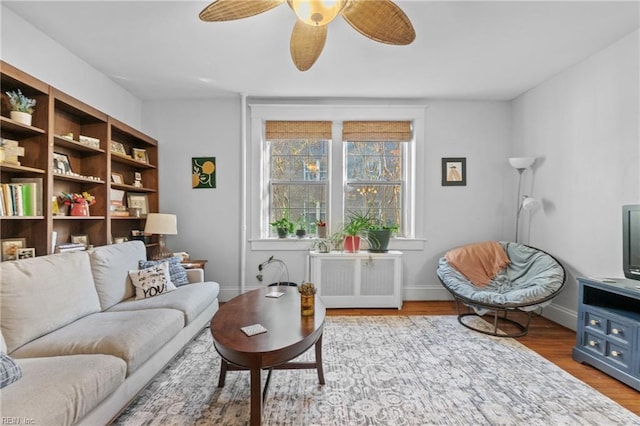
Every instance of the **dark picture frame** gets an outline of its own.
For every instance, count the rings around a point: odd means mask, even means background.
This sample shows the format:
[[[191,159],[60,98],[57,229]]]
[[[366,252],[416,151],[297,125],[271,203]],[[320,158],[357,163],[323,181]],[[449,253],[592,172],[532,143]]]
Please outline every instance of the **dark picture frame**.
[[[466,161],[466,157],[448,157],[446,158],[442,158],[442,186],[466,186],[467,178]]]
[[[68,174],[72,173],[69,158],[66,154],[55,152],[53,154],[53,172],[60,174]]]

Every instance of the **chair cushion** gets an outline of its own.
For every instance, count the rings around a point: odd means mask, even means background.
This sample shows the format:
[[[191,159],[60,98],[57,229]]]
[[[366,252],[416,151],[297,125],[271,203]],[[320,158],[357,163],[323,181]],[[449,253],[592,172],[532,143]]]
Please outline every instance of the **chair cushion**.
[[[443,285],[452,293],[469,301],[489,306],[512,307],[519,307],[528,306],[533,310],[544,300],[554,295],[563,287],[565,278],[564,268],[551,256],[540,250],[520,244],[509,242],[499,242],[505,249],[510,261],[509,265],[499,273],[483,288],[474,285],[459,271],[447,262],[445,257],[440,258],[437,273]]]

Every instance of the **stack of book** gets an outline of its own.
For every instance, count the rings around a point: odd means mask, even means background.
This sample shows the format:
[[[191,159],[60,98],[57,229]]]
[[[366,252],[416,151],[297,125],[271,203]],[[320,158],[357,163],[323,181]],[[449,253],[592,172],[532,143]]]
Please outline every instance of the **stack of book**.
[[[43,216],[42,195],[43,178],[13,178],[11,183],[4,183],[0,184],[0,216]]]
[[[86,248],[85,244],[79,243],[67,243],[65,244],[61,244],[56,246],[56,250],[55,251],[56,253],[60,253],[74,251],[79,251],[86,250]]]

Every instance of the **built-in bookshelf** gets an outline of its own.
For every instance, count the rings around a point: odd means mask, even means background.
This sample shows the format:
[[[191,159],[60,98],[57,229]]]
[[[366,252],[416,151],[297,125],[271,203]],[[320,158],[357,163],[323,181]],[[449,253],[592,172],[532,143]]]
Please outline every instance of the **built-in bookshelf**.
[[[86,241],[91,245],[103,245],[132,238],[132,231],[144,229],[145,214],[158,211],[158,153],[156,140],[61,91],[0,60],[2,93],[2,108],[0,116],[0,129],[2,140],[0,156],[0,229],[4,243],[15,241],[18,246],[34,248],[37,256],[54,253],[57,245],[72,243],[76,240]],[[31,125],[26,125],[11,119],[6,91],[18,90],[37,101]],[[88,192],[95,197],[95,204],[91,205],[87,216],[74,216],[58,197],[64,193],[79,193]],[[130,209],[129,202],[144,208]]]

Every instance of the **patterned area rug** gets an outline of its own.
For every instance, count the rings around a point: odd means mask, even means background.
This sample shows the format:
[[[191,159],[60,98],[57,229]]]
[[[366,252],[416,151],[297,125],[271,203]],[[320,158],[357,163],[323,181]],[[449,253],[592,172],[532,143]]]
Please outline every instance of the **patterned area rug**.
[[[280,370],[273,373],[263,415],[263,424],[274,425],[640,425],[640,418],[514,340],[487,336],[461,327],[454,316],[382,317],[327,317],[323,341],[325,385],[319,386],[315,370]],[[205,329],[139,396],[114,423],[119,425],[242,425],[249,421],[249,372],[228,372],[224,389],[217,388],[220,358],[213,348],[210,332]],[[312,349],[300,359],[314,359]]]

